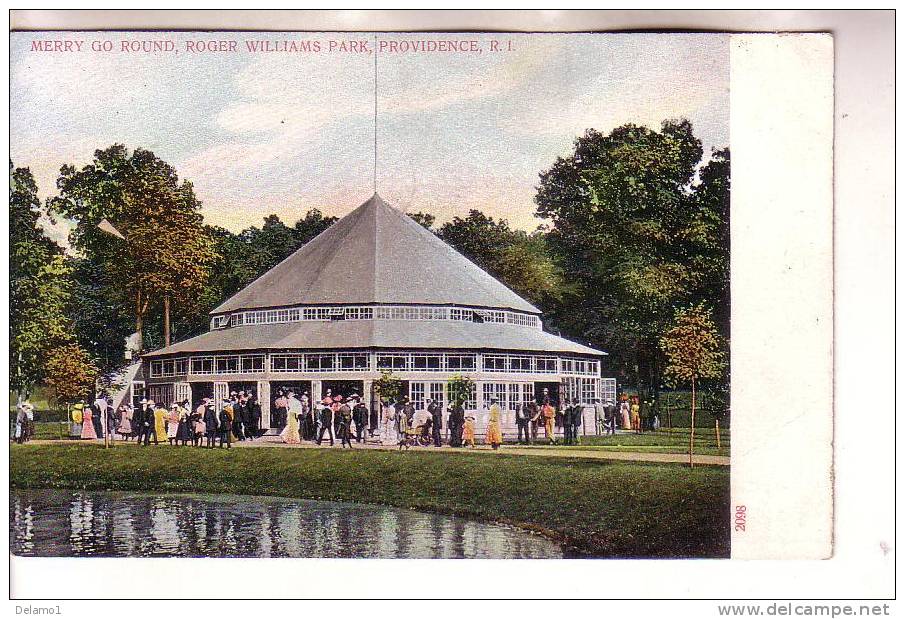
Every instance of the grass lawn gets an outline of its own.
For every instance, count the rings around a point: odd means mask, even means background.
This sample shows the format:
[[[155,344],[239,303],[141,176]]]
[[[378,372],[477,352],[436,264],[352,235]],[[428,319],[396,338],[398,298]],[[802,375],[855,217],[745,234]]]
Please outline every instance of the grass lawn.
[[[586,436],[580,438],[580,446],[566,446],[562,444],[562,439],[558,438],[557,446],[544,445],[540,436],[537,444],[529,447],[540,449],[560,448],[565,449],[588,449],[606,451],[635,451],[649,453],[688,453],[689,428],[675,428],[671,430],[647,431],[641,434],[627,432],[618,434],[614,437],[600,436]],[[721,429],[720,449],[716,445],[715,429],[711,428],[695,428],[695,454],[730,456],[730,431]]]
[[[680,465],[549,458],[499,454],[489,457],[485,454],[267,448],[216,450],[163,446],[145,448],[120,444],[108,451],[98,444],[63,444],[51,445],[11,445],[10,476],[11,488],[55,488],[267,495],[380,504],[463,516],[479,520],[502,522],[541,532],[589,555],[603,557],[729,557],[729,467],[699,466],[692,470]]]

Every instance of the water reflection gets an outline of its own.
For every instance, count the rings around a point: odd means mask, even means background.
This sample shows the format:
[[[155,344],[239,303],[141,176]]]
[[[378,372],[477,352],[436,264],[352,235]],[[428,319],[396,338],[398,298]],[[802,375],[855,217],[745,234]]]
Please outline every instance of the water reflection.
[[[26,556],[289,557],[432,558],[563,558],[563,548],[551,541],[514,528],[474,522],[463,519],[377,506],[277,498],[218,495],[158,495],[131,493],[81,492],[55,490],[10,490],[10,541],[12,553]]]

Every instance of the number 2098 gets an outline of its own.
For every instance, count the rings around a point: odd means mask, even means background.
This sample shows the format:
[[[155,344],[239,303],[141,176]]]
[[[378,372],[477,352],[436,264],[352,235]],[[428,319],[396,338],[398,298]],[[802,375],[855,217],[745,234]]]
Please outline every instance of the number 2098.
[[[746,523],[746,515],[747,509],[745,505],[737,505],[735,508],[735,518],[734,523],[735,531],[745,531]]]

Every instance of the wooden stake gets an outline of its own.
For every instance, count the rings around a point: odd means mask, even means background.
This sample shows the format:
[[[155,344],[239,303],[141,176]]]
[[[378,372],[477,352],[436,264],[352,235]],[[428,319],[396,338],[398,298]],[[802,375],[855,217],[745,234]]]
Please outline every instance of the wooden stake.
[[[715,421],[716,437],[717,447],[719,450],[721,446],[720,441],[720,435],[719,420],[718,417]]]

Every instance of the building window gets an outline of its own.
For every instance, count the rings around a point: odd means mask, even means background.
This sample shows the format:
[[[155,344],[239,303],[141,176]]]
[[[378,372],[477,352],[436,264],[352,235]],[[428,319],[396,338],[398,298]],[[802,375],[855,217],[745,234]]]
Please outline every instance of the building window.
[[[425,387],[425,383],[413,381],[409,383],[409,397],[415,409],[424,409]]]
[[[264,372],[264,355],[243,355],[241,358],[241,371],[244,373],[255,373]]]
[[[408,369],[408,355],[380,355],[377,359],[378,370],[404,371]]]
[[[275,372],[295,372],[302,371],[303,365],[301,355],[283,354],[285,355],[271,355],[271,369]]]
[[[369,370],[370,362],[369,354],[363,353],[361,354],[338,354],[338,365],[336,369],[342,371],[365,371]]]
[[[207,356],[205,357],[192,357],[191,362],[191,369],[193,374],[214,374],[214,361],[213,357]]]
[[[451,372],[461,372],[474,371],[476,367],[476,355],[446,355],[446,369]]]
[[[581,378],[580,381],[580,402],[584,404],[591,404],[599,397],[598,392],[598,380],[590,378]]]
[[[506,396],[507,398],[507,385],[504,383],[483,383],[483,406],[489,409],[489,408],[493,399],[498,400],[500,407],[505,410],[507,407]]]
[[[537,317],[533,315],[508,312],[506,314],[506,322],[509,324],[513,324],[523,326],[537,327],[538,323]]]
[[[483,370],[489,372],[507,372],[507,359],[506,355],[483,355]]]
[[[539,373],[557,373],[557,359],[548,357],[538,357],[536,360],[536,371]]]
[[[509,359],[510,372],[530,373],[533,369],[533,358],[526,356],[510,356]]]
[[[508,395],[507,406],[508,410],[516,411],[521,405],[521,391],[519,383],[510,383],[508,386]]]
[[[335,364],[335,359],[333,354],[304,354],[305,364],[305,371],[330,371],[334,370]]]
[[[336,320],[370,320],[374,318],[388,320],[445,320],[501,323],[540,328],[539,318],[534,315],[517,312],[479,308],[460,308],[429,306],[382,306],[378,307],[356,306],[331,306],[242,311],[227,315],[216,316],[211,319],[210,328],[216,329],[233,326],[271,324],[313,320],[317,321]]]
[[[428,390],[428,398],[440,404],[441,408],[445,410],[446,405],[445,394],[445,383],[441,382],[432,382],[427,384]]]
[[[412,362],[412,371],[442,371],[442,363],[443,355],[425,355],[415,354],[411,356]]]
[[[218,356],[215,363],[216,373],[220,374],[231,373],[239,373],[239,356]]]

